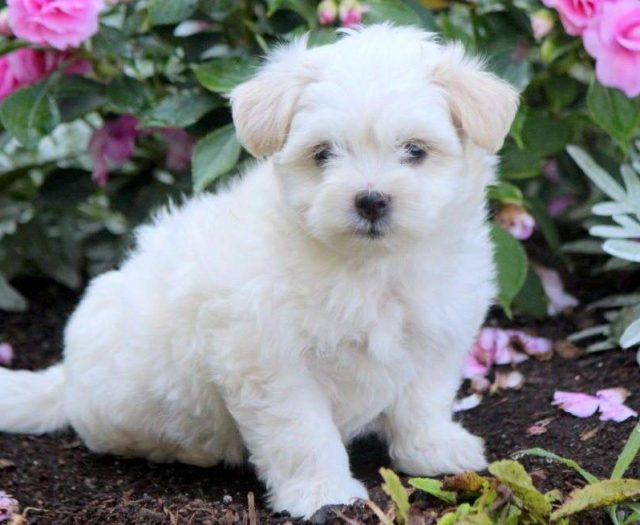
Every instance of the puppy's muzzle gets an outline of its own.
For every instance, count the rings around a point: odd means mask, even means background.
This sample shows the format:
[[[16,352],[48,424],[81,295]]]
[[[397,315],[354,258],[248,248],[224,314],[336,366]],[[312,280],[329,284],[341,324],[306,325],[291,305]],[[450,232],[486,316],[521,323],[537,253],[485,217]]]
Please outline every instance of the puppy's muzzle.
[[[356,195],[354,204],[357,212],[360,217],[374,223],[384,218],[389,211],[390,197],[378,191],[362,191]]]

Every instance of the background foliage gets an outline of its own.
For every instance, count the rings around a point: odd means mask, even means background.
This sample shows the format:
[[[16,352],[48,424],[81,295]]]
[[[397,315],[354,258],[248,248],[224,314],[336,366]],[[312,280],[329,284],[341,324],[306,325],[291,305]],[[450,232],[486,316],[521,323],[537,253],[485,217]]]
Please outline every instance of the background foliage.
[[[251,75],[259,61],[276,43],[310,31],[310,45],[321,45],[337,38],[335,28],[320,26],[318,2],[311,0],[143,0],[109,3],[101,14],[99,31],[78,48],[70,51],[42,78],[10,92],[0,105],[0,308],[18,310],[28,307],[24,299],[9,282],[21,275],[44,275],[77,290],[89,277],[116,265],[129,245],[131,229],[147,218],[154,207],[194,192],[214,190],[218,184],[235,175],[249,159],[236,140],[225,93]],[[468,2],[440,0],[370,0],[365,3],[349,2],[366,24],[388,21],[398,24],[412,24],[460,41],[486,57],[489,68],[522,91],[522,105],[503,151],[500,179],[489,193],[498,225],[494,230],[500,274],[500,301],[509,315],[512,308],[540,317],[552,311],[537,269],[542,264],[556,266],[565,274],[583,253],[602,253],[601,242],[587,236],[595,224],[632,228],[628,244],[637,242],[638,191],[636,181],[627,190],[631,205],[582,172],[585,167],[566,151],[569,144],[579,145],[617,181],[637,180],[637,172],[619,166],[632,161],[632,145],[640,124],[640,101],[596,82],[592,60],[583,49],[580,40],[566,34],[555,15],[536,0],[477,0]],[[614,213],[591,215],[591,206],[605,197],[618,201],[627,224],[620,225]],[[532,265],[522,241],[531,234],[548,246],[547,254]],[[0,58],[12,56],[19,47],[38,47],[9,35],[0,38]],[[603,259],[606,270],[633,272],[639,259],[632,258],[623,265]],[[71,67],[81,59],[83,68]],[[114,142],[120,149],[108,150]]]

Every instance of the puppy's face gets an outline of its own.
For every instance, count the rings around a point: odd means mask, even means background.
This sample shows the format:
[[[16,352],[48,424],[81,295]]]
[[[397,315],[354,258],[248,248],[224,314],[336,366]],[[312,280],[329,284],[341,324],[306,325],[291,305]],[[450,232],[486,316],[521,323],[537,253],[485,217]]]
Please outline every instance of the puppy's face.
[[[301,94],[284,148],[274,156],[274,164],[281,180],[286,202],[293,207],[310,234],[332,245],[349,243],[387,245],[427,235],[435,226],[441,210],[451,204],[465,179],[462,172],[464,167],[462,144],[451,120],[447,102],[441,90],[422,82],[418,84],[406,74],[399,82],[377,82],[359,87],[338,75],[328,75],[326,80],[308,86]]]
[[[235,123],[245,144],[256,156],[271,155],[286,203],[307,233],[331,246],[342,250],[376,248],[389,249],[431,235],[445,214],[471,188],[481,188],[468,172],[466,149],[470,143],[492,152],[499,148],[515,113],[516,95],[508,85],[481,70],[477,63],[465,59],[460,47],[445,48],[415,29],[375,26],[343,38],[336,44],[307,51],[300,43],[281,51],[256,78],[232,92]]]

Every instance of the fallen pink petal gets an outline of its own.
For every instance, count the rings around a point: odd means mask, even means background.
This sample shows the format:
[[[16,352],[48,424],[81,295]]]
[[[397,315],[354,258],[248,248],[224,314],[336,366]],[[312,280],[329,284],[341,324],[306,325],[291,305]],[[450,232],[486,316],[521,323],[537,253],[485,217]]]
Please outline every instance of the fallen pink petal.
[[[619,387],[614,388],[603,389],[596,392],[596,396],[600,399],[605,402],[615,403],[622,404],[629,397],[630,393],[627,389]]]
[[[495,380],[492,386],[492,391],[512,389],[520,389],[524,385],[525,379],[522,373],[518,371],[511,371],[506,373],[500,372],[496,372]]]
[[[14,514],[18,509],[18,501],[4,491],[0,491],[0,523],[11,519]]]
[[[14,350],[11,344],[4,342],[0,344],[0,366],[10,366],[14,358]]]
[[[622,422],[632,417],[637,417],[638,413],[629,407],[621,403],[619,403],[601,400],[599,405],[600,415],[600,421],[609,421]]]
[[[483,393],[488,391],[491,387],[491,383],[489,379],[481,375],[470,378],[470,388],[472,392],[477,393]]]
[[[552,404],[558,406],[563,410],[577,417],[584,418],[589,417],[596,413],[599,407],[600,401],[597,397],[582,393],[575,392],[555,391]]]
[[[459,412],[466,411],[470,410],[479,406],[482,400],[482,396],[476,393],[470,395],[460,399],[455,400],[452,407],[454,412]]]

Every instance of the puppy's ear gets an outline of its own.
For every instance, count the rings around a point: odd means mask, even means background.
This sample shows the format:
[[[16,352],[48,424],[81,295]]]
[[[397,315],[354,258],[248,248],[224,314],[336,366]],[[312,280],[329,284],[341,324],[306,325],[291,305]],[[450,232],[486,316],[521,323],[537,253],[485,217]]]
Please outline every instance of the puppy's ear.
[[[509,130],[518,108],[519,96],[516,90],[507,82],[484,70],[481,62],[477,59],[467,57],[461,45],[453,44],[445,47],[445,59],[433,68],[433,80],[444,88],[448,97],[450,109],[454,122],[461,132],[480,147],[495,153],[500,149]]]
[[[305,37],[275,51],[254,77],[233,89],[230,94],[233,118],[239,140],[251,154],[257,157],[269,156],[281,149],[286,139],[296,103],[305,84],[311,80],[311,68],[305,59],[307,54]]]

